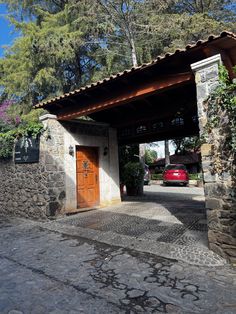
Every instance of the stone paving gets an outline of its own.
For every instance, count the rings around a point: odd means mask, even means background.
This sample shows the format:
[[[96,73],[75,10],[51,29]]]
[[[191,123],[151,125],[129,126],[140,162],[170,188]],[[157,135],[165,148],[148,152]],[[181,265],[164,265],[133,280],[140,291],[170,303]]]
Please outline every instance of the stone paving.
[[[208,267],[204,266],[196,266],[172,259],[163,258],[152,254],[106,244],[93,240],[85,239],[75,235],[69,235],[59,231],[48,230],[42,223],[13,218],[0,217],[0,314],[49,314],[104,313],[184,313],[188,314],[201,313],[231,314],[236,313],[236,269],[229,265]]]
[[[137,198],[125,197],[124,202],[120,205],[93,211],[85,212],[59,219],[54,223],[46,224],[49,229],[64,230],[66,234],[73,232],[78,235],[112,245],[117,244],[122,247],[131,248],[169,258],[173,258],[197,265],[224,265],[226,261],[208,249],[207,230],[207,224],[204,203],[203,189],[190,187],[166,187],[153,185],[151,186],[145,186],[145,193],[144,197]]]

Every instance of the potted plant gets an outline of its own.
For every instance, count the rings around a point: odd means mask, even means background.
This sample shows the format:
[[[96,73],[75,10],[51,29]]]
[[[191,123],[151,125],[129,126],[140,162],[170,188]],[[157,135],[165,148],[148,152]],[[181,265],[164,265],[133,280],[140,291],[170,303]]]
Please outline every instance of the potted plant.
[[[134,196],[143,194],[142,193],[142,189],[144,177],[144,172],[143,165],[139,162],[129,162],[124,166],[123,175],[123,181],[126,186],[127,195]]]

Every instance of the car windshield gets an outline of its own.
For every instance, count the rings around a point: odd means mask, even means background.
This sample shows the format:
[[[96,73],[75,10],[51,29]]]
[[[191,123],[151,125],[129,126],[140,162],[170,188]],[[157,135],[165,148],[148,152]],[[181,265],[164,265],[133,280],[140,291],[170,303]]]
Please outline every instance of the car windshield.
[[[186,170],[186,167],[183,165],[169,165],[165,167],[165,170]]]

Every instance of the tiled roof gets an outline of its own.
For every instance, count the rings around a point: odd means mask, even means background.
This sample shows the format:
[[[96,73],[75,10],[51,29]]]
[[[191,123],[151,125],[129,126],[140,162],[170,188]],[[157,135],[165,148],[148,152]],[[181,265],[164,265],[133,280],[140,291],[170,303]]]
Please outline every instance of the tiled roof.
[[[235,34],[231,32],[225,31],[218,35],[219,36],[212,35],[207,38],[209,39],[204,40],[200,40],[195,43],[191,45],[190,44],[185,47],[185,49],[178,49],[174,51],[176,52],[170,53],[166,53],[165,55],[159,56],[154,60],[149,63],[146,63],[136,67],[132,67],[131,69],[124,70],[124,71],[116,74],[92,84],[82,87],[71,92],[65,94],[40,103],[34,106],[34,108],[40,108],[45,106],[73,95],[75,95],[93,88],[105,83],[113,80],[123,76],[128,73],[138,71],[158,63],[159,62],[163,60],[178,54],[181,53],[188,51],[197,47],[211,42],[218,39],[225,37],[230,37],[236,39],[236,34]]]
[[[170,163],[173,164],[183,164],[185,165],[190,164],[194,164],[199,162],[200,158],[199,154],[195,153],[188,153],[184,155],[177,155],[175,154],[170,156]],[[152,167],[157,166],[164,166],[165,164],[165,158],[162,158],[155,162],[151,165]]]

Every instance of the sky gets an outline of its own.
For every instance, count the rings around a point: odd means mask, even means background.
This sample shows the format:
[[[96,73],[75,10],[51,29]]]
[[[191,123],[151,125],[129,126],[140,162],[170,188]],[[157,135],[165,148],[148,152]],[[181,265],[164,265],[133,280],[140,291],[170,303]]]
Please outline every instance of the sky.
[[[14,32],[14,29],[10,24],[6,17],[7,13],[6,6],[2,4],[0,4],[0,57],[4,56],[3,55],[3,50],[2,46],[5,45],[10,45],[17,36],[17,34],[18,33]]]
[[[7,10],[5,5],[4,4],[0,4],[0,57],[2,57],[4,52],[3,48],[2,46],[6,45],[10,45],[18,35],[17,32],[14,32],[14,28],[12,27],[7,19]],[[158,142],[158,146],[154,148],[151,149],[155,149],[158,153],[158,158],[162,158],[165,156],[164,149],[164,142],[162,141],[163,142]],[[172,144],[170,143],[169,147],[170,151],[170,154],[174,154],[174,148]]]
[[[150,148],[151,150],[155,150],[156,151],[158,155],[157,158],[164,158],[165,156],[165,146],[164,141],[163,141],[154,142],[158,145],[154,146],[152,145]],[[172,144],[170,140],[169,143],[169,147],[170,155],[174,154],[175,152],[175,148],[173,144]],[[148,148],[148,144],[147,143],[146,148]]]

